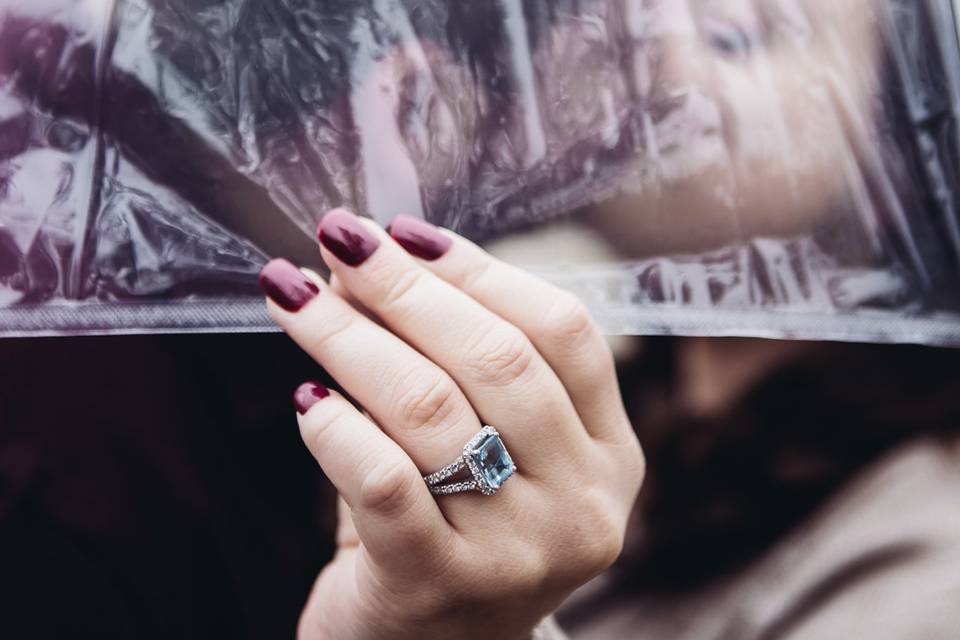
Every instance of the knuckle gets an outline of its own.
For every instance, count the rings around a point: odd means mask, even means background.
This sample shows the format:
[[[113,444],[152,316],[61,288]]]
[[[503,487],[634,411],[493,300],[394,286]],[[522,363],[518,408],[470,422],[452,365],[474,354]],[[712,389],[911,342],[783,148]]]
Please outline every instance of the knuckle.
[[[542,593],[550,582],[550,560],[549,553],[543,549],[529,549],[525,554],[526,562],[519,565],[523,568],[518,587],[527,593]]]
[[[434,428],[448,423],[458,411],[459,397],[458,389],[449,377],[438,372],[423,372],[422,368],[417,368],[414,375],[405,376],[401,384],[401,389],[397,392],[396,409],[403,424],[417,427]]]
[[[441,542],[430,548],[428,557],[423,566],[423,575],[417,579],[424,584],[425,588],[435,596],[433,600],[442,604],[442,606],[466,604],[475,594],[472,585],[476,584],[481,573],[473,569],[471,563],[465,560],[473,550],[458,536],[449,534],[444,536]]]
[[[459,539],[446,529],[441,535],[431,540],[429,547],[424,551],[427,558],[423,564],[423,575],[430,578],[437,585],[447,588],[450,577],[455,573],[457,564],[460,560],[462,552],[460,548]]]
[[[579,585],[600,574],[612,565],[622,553],[624,542],[624,528],[609,500],[595,493],[578,502],[578,511],[581,515],[567,532],[567,538],[563,547],[567,552],[564,559],[558,566],[559,575],[556,579],[561,582]]]
[[[401,462],[396,463],[382,467],[376,467],[365,475],[360,487],[359,496],[362,509],[390,515],[397,515],[409,508],[414,490],[413,477],[419,478],[407,465]]]
[[[456,552],[458,539],[449,530],[439,531],[433,530],[425,531],[414,528],[404,530],[394,537],[398,549],[402,549],[407,566],[415,567],[416,571],[411,573],[405,572],[397,577],[399,584],[394,586],[418,594],[419,604],[426,607],[443,606],[454,593],[454,587],[464,584],[455,580],[454,576],[458,575],[456,567],[460,559]],[[425,609],[422,613],[428,617],[434,617],[439,611]]]
[[[479,602],[521,600],[529,598],[531,594],[540,594],[549,583],[550,560],[544,548],[531,543],[519,545],[512,549],[502,551],[498,560],[487,559],[482,566],[469,568],[469,573],[460,575],[461,584],[471,585],[470,596]],[[497,580],[477,580],[478,575],[497,575]]]
[[[452,278],[452,282],[456,287],[466,292],[474,294],[484,288],[483,285],[493,272],[494,260],[488,255],[484,254],[483,258],[479,265],[471,265],[471,268],[463,270]]]
[[[624,547],[624,533],[621,527],[611,519],[608,519],[605,526],[601,527],[602,532],[597,538],[597,542],[593,557],[595,562],[595,568],[598,573],[603,571],[610,567],[620,556]]]
[[[356,319],[352,313],[337,313],[323,322],[317,324],[316,329],[312,332],[311,336],[312,348],[322,352],[331,344],[340,339],[354,328]]]
[[[531,594],[539,594],[544,593],[546,587],[551,584],[550,567],[546,554],[534,551],[526,554],[524,558],[515,560],[513,574],[501,574],[503,577],[501,583],[489,594],[492,598],[496,597],[521,600],[529,598]]]
[[[615,359],[609,343],[603,336],[586,305],[574,294],[563,291],[556,298],[544,315],[541,324],[545,336],[549,338],[552,348],[573,356],[582,364],[585,377],[608,381],[615,377]]]
[[[428,272],[415,268],[404,270],[390,278],[385,277],[381,278],[372,277],[371,279],[389,283],[385,288],[380,297],[382,309],[394,311],[407,307],[405,301],[416,288],[423,283]]]
[[[346,414],[340,411],[334,412],[325,412],[313,410],[308,412],[302,419],[304,439],[313,444],[316,451],[322,450],[329,439],[331,432],[335,432],[342,427],[347,428],[343,423],[347,418]]]
[[[593,318],[586,306],[578,297],[568,292],[561,292],[549,307],[544,315],[542,322],[545,333],[567,344],[582,344],[598,335]]]
[[[585,569],[590,573],[596,575],[610,567],[620,555],[623,549],[624,539],[624,529],[615,515],[614,510],[607,500],[593,499],[594,505],[591,532],[586,538]]]
[[[478,380],[490,386],[508,386],[521,380],[532,373],[536,352],[527,337],[517,329],[510,329],[486,332],[467,352],[468,365]]]

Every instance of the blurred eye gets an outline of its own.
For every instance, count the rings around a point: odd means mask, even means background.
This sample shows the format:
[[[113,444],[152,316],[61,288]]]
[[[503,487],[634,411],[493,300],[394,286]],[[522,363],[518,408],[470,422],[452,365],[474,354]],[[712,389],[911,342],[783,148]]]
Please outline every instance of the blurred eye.
[[[723,55],[733,58],[745,58],[752,54],[755,48],[755,41],[744,30],[735,25],[729,24],[714,24],[706,27],[707,38],[710,46]]]
[[[0,203],[9,205],[21,203],[22,199],[16,186],[10,176],[0,175]]]

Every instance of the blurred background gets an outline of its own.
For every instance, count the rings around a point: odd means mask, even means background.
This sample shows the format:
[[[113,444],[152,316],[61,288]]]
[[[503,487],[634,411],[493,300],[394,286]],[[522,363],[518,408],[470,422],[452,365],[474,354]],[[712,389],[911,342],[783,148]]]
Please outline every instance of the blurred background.
[[[281,256],[322,269],[312,234],[325,210],[345,204],[385,224],[401,212],[442,224],[581,295],[612,338],[624,399],[651,466],[621,562],[572,598],[559,617],[574,638],[956,638],[959,634],[960,360],[950,347],[960,343],[960,219],[958,215],[960,67],[956,8],[951,0],[499,0],[479,4],[436,0],[170,0],[0,0],[0,336],[0,409],[0,632],[5,638],[291,636],[311,583],[333,551],[334,493],[300,442],[288,397],[299,383],[326,375],[269,324],[255,278],[268,257]]]

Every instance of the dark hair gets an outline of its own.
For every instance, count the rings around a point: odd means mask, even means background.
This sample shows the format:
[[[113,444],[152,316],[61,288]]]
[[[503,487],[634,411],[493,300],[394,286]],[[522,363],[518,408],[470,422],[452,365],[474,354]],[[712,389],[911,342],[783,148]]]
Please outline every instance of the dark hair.
[[[650,339],[643,360],[621,372],[622,391],[648,459],[648,476],[636,510],[635,540],[619,566],[621,584],[635,587],[684,588],[717,577],[758,555],[807,516],[860,469],[911,438],[960,434],[960,351],[915,346],[819,344],[794,363],[764,379],[729,412],[705,420],[690,415],[676,397],[675,338]]]

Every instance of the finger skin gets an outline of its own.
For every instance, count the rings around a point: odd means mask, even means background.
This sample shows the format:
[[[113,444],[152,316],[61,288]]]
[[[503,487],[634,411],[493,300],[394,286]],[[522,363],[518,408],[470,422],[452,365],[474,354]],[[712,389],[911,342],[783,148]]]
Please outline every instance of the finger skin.
[[[372,423],[378,426],[409,455],[423,475],[439,470],[459,457],[465,444],[482,428],[479,419],[457,384],[439,367],[388,330],[366,317],[341,298],[316,274],[300,271],[288,264],[265,267],[266,278],[308,278],[319,293],[292,312],[268,299],[268,310],[278,325],[334,378],[347,394],[370,414]],[[483,503],[479,494],[441,501],[440,508],[448,523],[456,530],[476,522],[477,512],[502,517],[516,508],[516,503],[524,493],[524,483],[535,478],[536,464],[526,464],[501,490],[495,504]],[[284,283],[284,290],[303,291],[303,285]],[[504,439],[512,451],[512,440],[505,434]]]
[[[268,310],[280,327],[333,377],[341,387],[372,415],[375,421],[409,454],[424,474],[439,469],[454,459],[462,447],[482,426],[460,389],[444,371],[394,335],[360,313],[340,297],[319,277],[311,275],[310,279],[318,291],[314,298],[292,312],[268,299]],[[269,266],[265,270],[269,278],[277,272],[286,277],[290,268]]]
[[[524,333],[470,297],[423,268],[371,221],[362,220],[343,210],[333,210],[322,219],[319,230],[322,257],[343,286],[391,330],[446,371],[456,381],[483,422],[494,425],[511,440],[509,444],[526,463],[525,470],[536,472],[536,467],[558,471],[557,459],[578,455],[587,439],[565,389]],[[337,243],[326,241],[336,233]]]
[[[422,261],[423,266],[517,327],[527,335],[562,382],[588,431],[597,438],[620,438],[632,435],[619,391],[613,356],[606,341],[584,305],[573,295],[521,269],[498,260],[461,236],[422,221],[400,216],[390,226],[391,236],[415,255],[432,257]]]
[[[336,539],[338,548],[349,548],[356,547],[360,542],[352,517],[349,506],[340,496],[337,501],[337,522]]]
[[[349,507],[358,536],[373,559],[382,566],[398,569],[423,563],[432,562],[437,550],[450,547],[452,532],[423,481],[415,464],[399,446],[344,398],[335,392],[331,392],[297,416],[302,440]],[[398,548],[405,549],[403,554],[395,553]]]
[[[358,301],[349,292],[337,279],[335,275],[331,275],[329,282],[330,289],[347,302],[357,311],[374,322],[380,324],[378,319]],[[313,277],[319,278],[319,275],[307,273]]]

